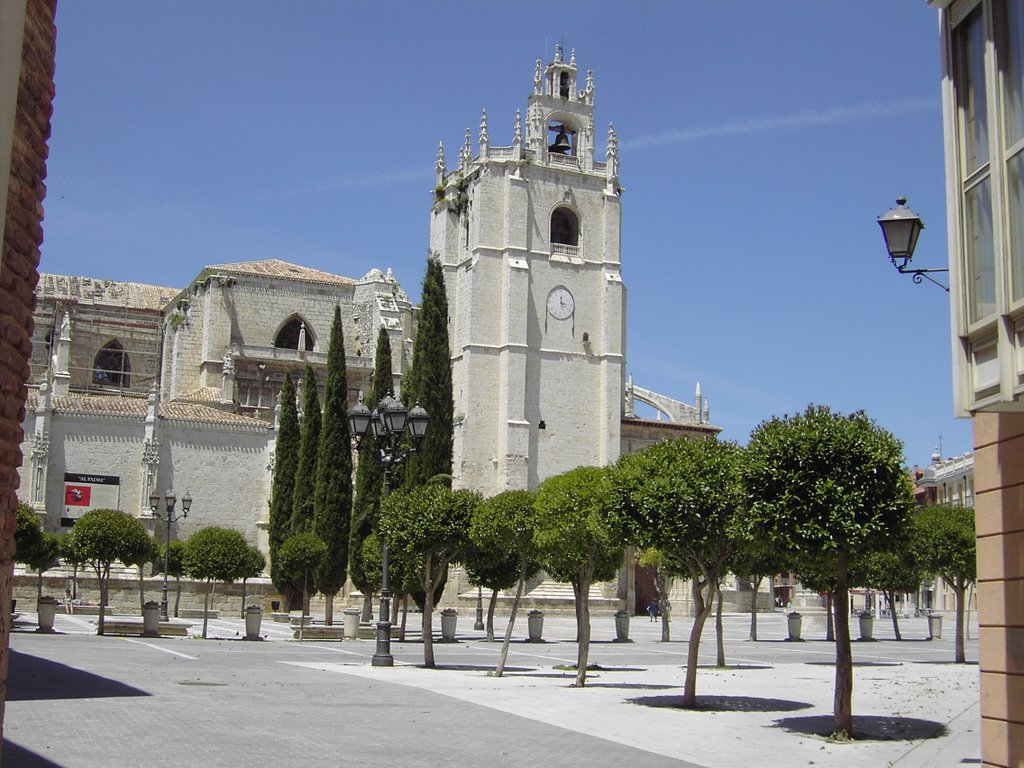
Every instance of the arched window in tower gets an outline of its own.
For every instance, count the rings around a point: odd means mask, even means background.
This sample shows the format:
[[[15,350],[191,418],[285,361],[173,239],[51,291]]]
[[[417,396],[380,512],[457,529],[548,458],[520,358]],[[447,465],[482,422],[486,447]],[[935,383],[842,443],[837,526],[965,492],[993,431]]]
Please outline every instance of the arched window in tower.
[[[103,347],[97,354],[94,360],[93,371],[93,384],[109,387],[126,388],[130,387],[130,375],[131,369],[129,356],[120,343],[116,340],[112,340]]]
[[[562,99],[568,99],[570,94],[570,80],[568,72],[560,72],[559,94]]]
[[[300,340],[305,351],[314,351],[314,342],[313,336],[303,320],[297,315],[293,315],[281,328],[276,337],[273,346],[277,348],[288,349],[300,349]]]
[[[554,209],[551,215],[550,230],[550,236],[552,253],[560,253],[573,256],[577,255],[579,240],[579,221],[575,213],[570,209],[563,206]]]

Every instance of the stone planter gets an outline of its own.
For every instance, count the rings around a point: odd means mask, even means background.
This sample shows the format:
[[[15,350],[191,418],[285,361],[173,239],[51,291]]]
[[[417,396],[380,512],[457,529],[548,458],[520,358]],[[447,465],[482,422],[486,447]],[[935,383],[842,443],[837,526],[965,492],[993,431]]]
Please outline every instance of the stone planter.
[[[793,612],[787,615],[788,640],[793,641],[801,641],[802,620],[802,616],[797,612]]]
[[[455,642],[457,618],[457,610],[454,608],[444,608],[441,613],[442,642]]]
[[[863,641],[869,641],[873,640],[873,616],[869,613],[863,613],[859,615],[859,623],[860,639]]]
[[[542,638],[544,618],[544,612],[541,610],[531,610],[528,614],[528,636],[529,642],[543,642]]]
[[[615,627],[616,633],[615,642],[630,642],[629,637],[630,612],[624,610],[620,610],[615,612]]]
[[[54,633],[53,629],[58,602],[54,597],[44,596],[37,601],[38,627],[36,631],[42,633]]]
[[[354,640],[358,639],[361,610],[357,608],[344,609],[344,638],[347,640]]]
[[[942,638],[942,616],[940,615],[933,614],[928,616],[928,620],[929,640]]]
[[[262,608],[258,605],[248,605],[245,610],[245,627],[246,631],[245,640],[261,640],[260,632],[262,620]]]
[[[157,637],[159,634],[160,612],[160,604],[155,601],[148,601],[144,604],[142,613],[143,619],[143,636],[148,637]]]

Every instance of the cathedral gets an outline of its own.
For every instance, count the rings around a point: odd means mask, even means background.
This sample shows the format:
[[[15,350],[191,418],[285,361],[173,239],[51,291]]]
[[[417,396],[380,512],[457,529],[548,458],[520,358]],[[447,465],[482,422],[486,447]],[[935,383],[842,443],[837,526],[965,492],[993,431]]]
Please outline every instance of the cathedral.
[[[285,373],[300,381],[308,364],[323,381],[333,308],[340,305],[345,337],[350,406],[369,385],[378,328],[391,336],[393,387],[399,395],[415,338],[417,311],[392,273],[373,268],[358,280],[276,260],[205,265],[185,288],[167,288],[124,281],[42,274],[36,292],[35,326],[19,496],[36,510],[46,530],[65,531],[89,508],[116,507],[140,518],[162,538],[149,507],[150,494],[191,493],[193,513],[174,528],[179,539],[208,524],[234,527],[266,552],[268,507],[273,464],[276,404]],[[547,67],[537,60],[525,113],[510,113],[511,143],[492,145],[487,113],[482,114],[475,147],[469,129],[451,168],[440,145],[430,209],[430,256],[442,265],[448,297],[455,421],[453,485],[493,495],[506,489],[535,489],[544,479],[581,465],[604,465],[665,437],[717,434],[699,389],[692,406],[634,385],[626,372],[626,293],[620,249],[622,216],[617,135],[610,125],[603,153],[598,152],[593,72],[580,78],[574,50],[567,60],[560,45]]]

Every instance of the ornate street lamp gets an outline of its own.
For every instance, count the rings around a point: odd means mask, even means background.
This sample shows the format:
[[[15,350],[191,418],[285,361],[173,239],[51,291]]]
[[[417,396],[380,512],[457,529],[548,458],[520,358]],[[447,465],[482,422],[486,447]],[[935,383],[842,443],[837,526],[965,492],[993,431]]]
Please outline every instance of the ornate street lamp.
[[[168,489],[163,498],[165,513],[160,513],[161,497],[154,489],[149,498],[149,503],[153,515],[166,524],[165,554],[164,561],[161,607],[161,620],[168,621],[168,582],[169,560],[169,545],[171,537],[171,525],[178,520],[187,518],[193,500],[188,490],[181,500],[182,514],[175,516],[175,509],[177,499],[172,489]]]
[[[384,485],[381,504],[391,492],[392,468],[405,460],[411,451],[416,450],[426,433],[430,417],[425,410],[417,404],[410,411],[398,400],[389,394],[379,402],[374,410],[370,411],[361,401],[349,411],[349,430],[356,438],[358,445],[369,436],[373,439],[377,451],[371,455],[380,463],[384,471]],[[390,617],[389,564],[389,547],[386,539],[381,535],[382,565],[379,614],[376,629],[376,649],[372,661],[372,666],[394,666],[394,660],[390,650],[391,621]]]
[[[914,283],[921,283],[924,277],[949,293],[949,288],[930,276],[931,273],[949,273],[948,268],[918,269],[908,268],[913,256],[919,235],[924,226],[923,221],[906,206],[907,199],[900,196],[896,201],[898,205],[877,219],[882,231],[891,263],[902,274],[911,274]]]

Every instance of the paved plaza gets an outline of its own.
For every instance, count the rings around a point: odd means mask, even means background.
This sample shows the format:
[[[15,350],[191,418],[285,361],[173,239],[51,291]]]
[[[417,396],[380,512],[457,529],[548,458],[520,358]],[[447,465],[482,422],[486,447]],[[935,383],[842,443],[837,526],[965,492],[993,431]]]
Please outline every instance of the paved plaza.
[[[690,620],[673,621],[673,642],[659,643],[660,627],[641,616],[632,620],[629,643],[616,643],[612,616],[594,616],[591,663],[597,665],[583,690],[570,687],[575,675],[562,667],[576,662],[573,618],[546,617],[543,643],[525,643],[526,620],[519,619],[504,678],[490,675],[501,648],[473,629],[473,616],[460,615],[457,642],[434,644],[438,670],[423,670],[421,642],[392,643],[395,668],[372,668],[374,641],[293,642],[289,626],[264,620],[265,642],[244,642],[241,619],[210,620],[209,640],[196,639],[202,621],[193,621],[189,638],[96,637],[95,617],[57,615],[55,635],[34,634],[35,615],[22,614],[12,634],[2,765],[81,768],[120,766],[380,766],[384,768],[507,766],[673,767],[790,766],[938,768],[980,764],[977,643],[967,642],[968,665],[954,665],[948,624],[945,639],[928,641],[924,619],[902,619],[903,642],[895,642],[888,619],[875,621],[876,642],[855,642],[854,714],[858,740],[838,745],[822,737],[831,727],[834,647],[816,627],[804,628],[805,643],[787,642],[783,614],[759,615],[759,642],[749,642],[749,616],[725,616],[727,669],[715,669],[714,622],[705,627],[697,686],[699,710],[680,709]]]

